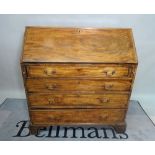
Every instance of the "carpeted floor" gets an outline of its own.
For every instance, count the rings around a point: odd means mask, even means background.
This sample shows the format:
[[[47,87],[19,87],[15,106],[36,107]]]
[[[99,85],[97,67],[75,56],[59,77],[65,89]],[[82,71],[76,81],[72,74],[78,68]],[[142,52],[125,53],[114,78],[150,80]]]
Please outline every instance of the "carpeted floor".
[[[40,140],[38,141],[47,140],[59,140],[57,141],[64,140],[79,140],[77,141],[82,140],[88,141],[93,140],[103,141],[108,140],[125,140],[123,141],[130,140],[155,140],[155,126],[146,114],[137,101],[131,101],[130,104],[126,119],[127,123],[127,129],[125,134],[117,134],[111,127],[99,126],[64,126],[55,126],[48,128],[44,128],[38,135],[34,135],[30,136],[29,134],[28,123],[28,116],[26,100],[22,99],[6,99],[4,103],[0,106],[0,140],[11,140],[15,141],[20,140],[24,141],[33,140]]]

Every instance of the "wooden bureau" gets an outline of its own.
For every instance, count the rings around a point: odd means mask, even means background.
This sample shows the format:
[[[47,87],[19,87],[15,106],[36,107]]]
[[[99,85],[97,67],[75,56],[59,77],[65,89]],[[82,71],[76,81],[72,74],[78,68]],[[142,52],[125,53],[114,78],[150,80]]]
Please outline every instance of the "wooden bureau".
[[[30,130],[33,135],[38,128],[54,125],[112,125],[117,133],[125,132],[126,126],[125,119],[127,111],[138,62],[137,59],[136,52],[131,29],[113,29],[77,28],[60,28],[38,27],[27,27],[25,32],[23,52],[21,59],[21,65],[27,99],[30,119]]]

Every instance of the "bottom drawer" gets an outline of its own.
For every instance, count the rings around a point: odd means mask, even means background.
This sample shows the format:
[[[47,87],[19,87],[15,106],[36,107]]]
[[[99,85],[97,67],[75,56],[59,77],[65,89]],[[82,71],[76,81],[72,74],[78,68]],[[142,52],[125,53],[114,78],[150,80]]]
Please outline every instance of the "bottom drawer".
[[[126,113],[126,109],[60,109],[58,110],[32,110],[30,111],[31,119],[31,123],[34,125],[55,125],[72,124],[104,124],[108,123],[108,124],[112,123],[123,122]]]

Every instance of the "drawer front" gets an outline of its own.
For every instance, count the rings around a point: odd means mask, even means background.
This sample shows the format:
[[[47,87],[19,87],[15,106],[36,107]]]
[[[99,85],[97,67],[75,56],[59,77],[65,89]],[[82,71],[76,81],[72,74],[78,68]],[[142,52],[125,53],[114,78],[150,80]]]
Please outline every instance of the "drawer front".
[[[127,108],[128,100],[128,95],[126,94],[87,94],[82,94],[78,95],[72,94],[73,95],[65,94],[37,94],[33,93],[28,95],[30,105],[33,107],[41,107],[56,108],[67,107],[67,109],[70,105],[70,107],[74,106],[73,107],[83,106],[81,107],[88,106],[98,106],[104,108]]]
[[[131,86],[131,82],[126,80],[110,80],[96,79],[90,80],[84,79],[78,80],[74,80],[66,79],[68,80],[56,79],[58,80],[52,79],[27,79],[26,81],[26,85],[29,93],[30,92],[45,92],[43,93],[50,92],[55,92],[60,91],[64,92],[65,91],[81,92],[92,92],[94,93],[106,91],[129,91]]]
[[[128,77],[129,72],[129,68],[126,66],[118,66],[108,65],[108,66],[100,64],[96,65],[87,65],[67,64],[62,64],[56,65],[52,64],[54,65],[31,65],[27,67],[28,78],[29,77],[100,77],[115,78],[124,77]]]
[[[126,110],[124,109],[62,109],[58,110],[34,110],[30,111],[31,119],[32,124],[45,124],[49,125],[70,124],[101,124],[108,123],[123,122],[125,116]]]

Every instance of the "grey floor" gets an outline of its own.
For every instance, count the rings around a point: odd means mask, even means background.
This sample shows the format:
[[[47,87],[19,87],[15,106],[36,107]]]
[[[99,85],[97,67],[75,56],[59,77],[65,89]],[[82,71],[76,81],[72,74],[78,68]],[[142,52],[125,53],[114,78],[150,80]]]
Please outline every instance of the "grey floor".
[[[90,127],[97,128],[99,136],[98,138],[95,134],[93,138],[86,136],[86,138],[80,138],[81,132],[77,132],[76,138],[72,138],[72,130],[69,130],[69,134],[68,137],[63,138],[63,127],[61,127],[60,133],[59,137],[52,138],[47,136],[48,135],[48,131],[41,132],[39,135],[43,137],[37,137],[34,135],[28,135],[29,130],[26,128],[22,131],[21,136],[16,136],[19,132],[21,128],[21,123],[17,124],[17,123],[21,121],[26,121],[30,119],[28,117],[27,104],[25,99],[6,99],[4,103],[0,106],[0,140],[15,140],[13,141],[20,140],[26,141],[29,140],[100,140],[98,141],[105,140],[155,140],[155,127],[153,123],[150,119],[137,101],[131,101],[129,105],[129,109],[126,117],[127,125],[126,135],[120,134],[115,133],[115,137],[110,130],[107,133],[109,138],[105,138],[105,135],[103,135],[103,130],[101,130],[102,127],[107,128],[103,126],[92,126]],[[85,134],[88,135],[88,127],[84,127],[85,129]],[[55,134],[56,130],[56,126],[55,125],[54,129],[52,134]],[[28,121],[25,126],[27,127],[28,125]],[[26,137],[21,137],[24,136],[27,135]]]

